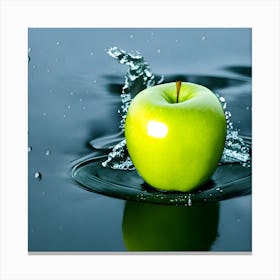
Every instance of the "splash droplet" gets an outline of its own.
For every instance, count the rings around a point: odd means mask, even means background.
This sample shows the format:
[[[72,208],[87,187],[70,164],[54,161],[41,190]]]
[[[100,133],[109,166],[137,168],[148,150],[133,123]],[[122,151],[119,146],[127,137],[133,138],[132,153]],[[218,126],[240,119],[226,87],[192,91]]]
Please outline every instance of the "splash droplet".
[[[31,152],[32,151],[32,147],[30,146],[28,146],[28,152]]]
[[[36,179],[40,181],[42,179],[42,175],[39,171],[35,173],[34,176]]]
[[[71,109],[71,105],[68,105],[67,108],[69,111]]]
[[[204,41],[206,39],[205,35],[204,37],[203,35],[201,39]]]
[[[95,54],[92,52],[90,52],[90,56],[93,56]]]
[[[48,156],[51,154],[50,148],[49,150],[48,148],[45,152],[45,155]]]
[[[134,38],[134,34],[131,34],[130,37],[130,39],[133,39]]]
[[[45,112],[42,114],[45,116],[47,116],[47,113]]]
[[[58,40],[56,43],[57,46],[61,44],[60,43]]]
[[[157,53],[160,54],[161,52],[161,50],[159,49],[157,49]]]

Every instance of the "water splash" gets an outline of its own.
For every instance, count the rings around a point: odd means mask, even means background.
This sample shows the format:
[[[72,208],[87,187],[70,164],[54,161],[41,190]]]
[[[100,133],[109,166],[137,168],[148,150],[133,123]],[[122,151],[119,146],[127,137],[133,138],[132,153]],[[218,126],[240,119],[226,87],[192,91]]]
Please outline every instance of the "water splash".
[[[109,48],[108,54],[119,61],[119,63],[126,65],[129,67],[127,72],[125,76],[125,82],[122,88],[121,99],[122,104],[120,109],[118,112],[121,117],[120,125],[119,127],[123,133],[124,127],[127,111],[132,100],[137,94],[139,92],[144,89],[156,85],[156,80],[154,74],[152,73],[148,64],[140,54],[139,52],[132,52],[128,53],[121,49],[116,47]],[[107,160],[103,164],[104,167],[110,167],[114,169],[126,170],[130,170],[135,169],[129,156],[126,146],[126,142],[127,141],[123,140],[117,144],[109,154]]]
[[[124,126],[127,112],[132,99],[143,89],[162,83],[164,79],[163,74],[157,82],[154,75],[151,71],[148,63],[144,59],[139,52],[132,52],[128,53],[121,49],[116,47],[109,48],[108,54],[119,61],[119,63],[126,65],[129,67],[125,77],[125,82],[122,89],[121,98],[122,105],[118,112],[121,116],[120,126],[121,134],[124,130]],[[237,162],[241,164],[245,167],[250,167],[251,163],[250,151],[243,138],[239,134],[237,129],[235,129],[231,120],[231,114],[227,109],[227,104],[225,98],[216,94],[220,101],[226,116],[227,126],[227,133],[224,151],[221,159],[221,163],[228,163]],[[123,139],[114,146],[112,152],[109,153],[107,160],[102,163],[103,167],[109,167],[113,169],[126,170],[133,170],[135,168],[129,156],[126,145],[125,139]]]

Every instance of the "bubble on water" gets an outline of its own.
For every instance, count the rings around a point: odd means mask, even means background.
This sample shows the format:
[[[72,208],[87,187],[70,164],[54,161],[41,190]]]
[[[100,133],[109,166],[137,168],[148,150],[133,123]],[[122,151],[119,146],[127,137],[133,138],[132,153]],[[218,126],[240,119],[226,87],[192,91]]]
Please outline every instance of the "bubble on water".
[[[45,151],[45,155],[48,156],[51,154],[51,151],[52,150],[48,149]]]
[[[192,205],[191,195],[190,193],[188,196],[188,204],[187,202],[188,206],[190,206]]]
[[[28,146],[28,152],[31,152],[32,151],[32,147],[30,146]]]
[[[42,175],[38,170],[34,175],[35,178],[40,181],[42,179]]]
[[[130,39],[133,39],[134,38],[134,34],[130,34]]]
[[[157,49],[157,53],[160,54],[161,53],[161,49]]]

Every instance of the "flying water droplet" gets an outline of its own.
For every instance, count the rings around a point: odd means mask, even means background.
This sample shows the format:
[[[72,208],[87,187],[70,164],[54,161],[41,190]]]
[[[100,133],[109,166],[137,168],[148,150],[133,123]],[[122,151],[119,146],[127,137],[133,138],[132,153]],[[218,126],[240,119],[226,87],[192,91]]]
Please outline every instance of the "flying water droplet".
[[[157,53],[160,54],[161,53],[161,49],[157,49]]]
[[[39,171],[35,173],[34,176],[36,179],[40,181],[42,179],[42,175]]]
[[[71,105],[68,105],[67,108],[69,111],[71,109]]]
[[[43,116],[47,116],[47,113],[45,112],[44,111]]]
[[[204,37],[203,35],[201,39],[204,41],[206,39],[205,35]]]
[[[28,152],[31,152],[32,151],[32,147],[30,146],[28,146]]]
[[[84,100],[81,98],[78,100],[81,102]]]
[[[134,34],[131,34],[130,37],[130,39],[133,39],[134,38]]]
[[[28,53],[31,53],[32,49],[30,46],[28,49]]]
[[[60,44],[59,40],[58,42],[57,40],[56,45],[59,46]]]
[[[93,56],[95,54],[92,52],[90,52],[90,56]]]
[[[45,152],[45,155],[48,156],[51,154],[50,148],[49,150],[48,148]]]

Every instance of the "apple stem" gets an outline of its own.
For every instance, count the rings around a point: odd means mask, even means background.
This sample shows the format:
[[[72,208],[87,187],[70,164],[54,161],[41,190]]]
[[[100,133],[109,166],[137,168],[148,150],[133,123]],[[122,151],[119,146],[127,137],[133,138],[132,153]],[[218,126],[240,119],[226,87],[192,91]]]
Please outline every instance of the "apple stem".
[[[180,91],[181,85],[181,81],[176,81],[176,88],[177,92],[175,93],[177,93],[177,97],[176,101],[178,104]]]

